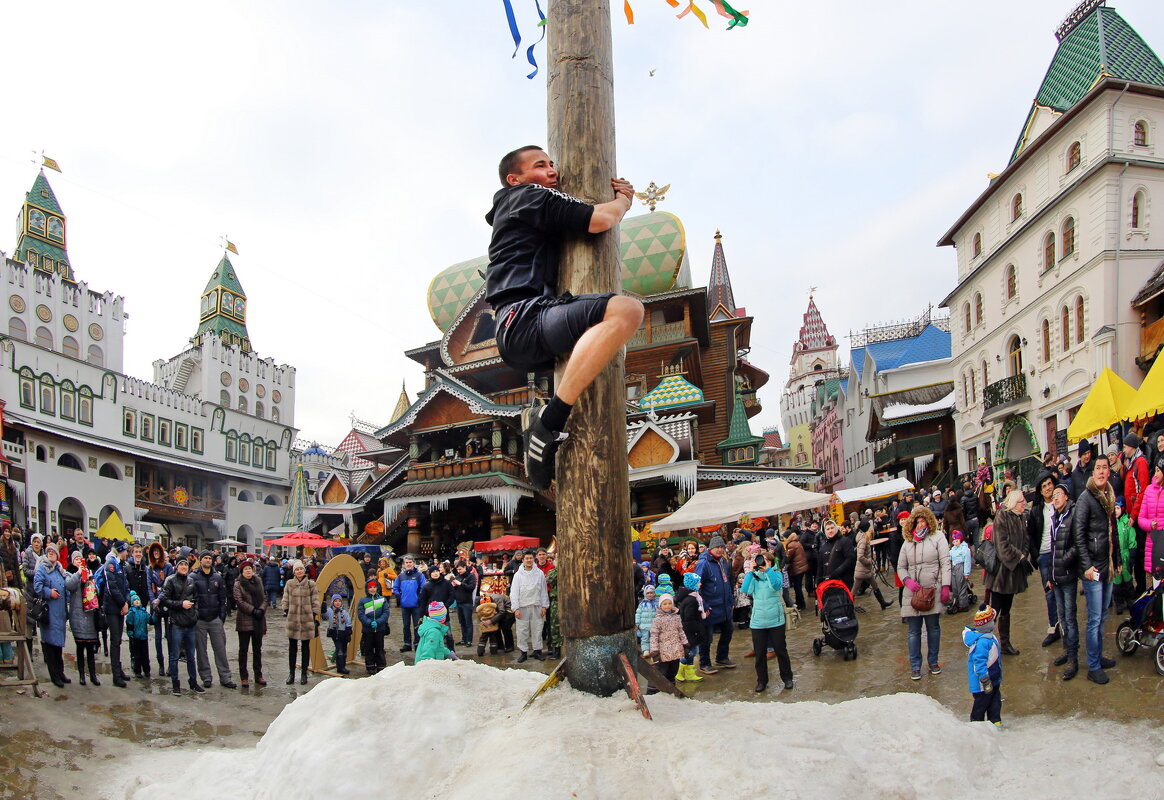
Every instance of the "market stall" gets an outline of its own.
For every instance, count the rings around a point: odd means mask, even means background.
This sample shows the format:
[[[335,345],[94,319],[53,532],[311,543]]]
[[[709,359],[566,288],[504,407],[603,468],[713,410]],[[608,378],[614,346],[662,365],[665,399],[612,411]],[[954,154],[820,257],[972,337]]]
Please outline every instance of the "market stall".
[[[512,535],[506,535],[493,539],[475,542],[473,546],[481,561],[483,573],[479,592],[492,594],[508,592],[509,580],[503,573],[506,553],[540,546],[540,539],[536,537]]]
[[[831,495],[802,490],[779,478],[749,483],[698,492],[674,513],[653,523],[652,532],[684,530],[736,522],[742,517],[772,517],[782,514],[825,506],[830,502]]]

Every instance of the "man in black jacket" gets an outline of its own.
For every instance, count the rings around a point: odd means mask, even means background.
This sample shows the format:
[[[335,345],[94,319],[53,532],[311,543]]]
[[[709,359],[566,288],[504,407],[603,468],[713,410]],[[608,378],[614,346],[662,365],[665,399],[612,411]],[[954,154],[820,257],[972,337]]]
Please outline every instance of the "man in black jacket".
[[[127,685],[127,677],[122,669],[121,656],[121,646],[124,629],[125,617],[128,613],[129,588],[121,559],[112,552],[107,555],[103,567],[103,576],[100,582],[101,590],[100,606],[108,626],[111,669],[114,686],[124,689]],[[126,549],[126,542],[118,541],[117,546],[122,554]]]
[[[977,497],[977,493],[973,485],[969,480],[963,483],[962,495],[960,501],[966,522],[967,542],[973,545],[978,544],[982,521],[983,511]]]
[[[196,650],[196,627],[198,619],[196,587],[189,575],[189,561],[185,558],[179,558],[175,566],[176,571],[164,581],[160,602],[167,610],[170,623],[169,672],[174,696],[181,694],[179,678],[179,655],[185,648],[190,689],[197,693],[205,691],[198,682],[194,654]]]
[[[1077,502],[1087,487],[1087,483],[1092,474],[1093,468],[1093,451],[1091,442],[1085,439],[1079,442],[1077,463],[1070,474],[1073,495],[1072,499]]]
[[[207,648],[208,639],[213,650],[220,683],[224,688],[233,689],[237,687],[233,681],[226,649],[224,623],[227,612],[227,591],[225,581],[220,573],[212,569],[213,557],[211,551],[202,551],[199,568],[187,579],[193,583],[197,595],[198,617],[196,625],[197,664],[203,687],[208,687],[213,684]]]
[[[825,522],[823,541],[819,544],[818,562],[819,566],[818,581],[839,580],[843,582],[851,589],[856,562],[855,544],[851,536],[841,534],[839,528],[832,519]]]
[[[1050,592],[1056,604],[1056,611],[1062,633],[1064,653],[1053,662],[1057,666],[1067,665],[1060,677],[1064,680],[1070,680],[1077,674],[1079,641],[1077,605],[1078,553],[1072,528],[1072,514],[1075,504],[1070,500],[1071,486],[1066,482],[1061,482],[1053,488],[1050,505],[1051,509],[1050,528],[1051,546],[1048,572],[1043,575],[1044,589]]]
[[[565,234],[599,234],[615,227],[632,205],[635,189],[623,179],[611,179],[615,199],[593,205],[558,191],[558,170],[546,152],[537,146],[525,146],[504,155],[498,167],[502,189],[497,192],[485,220],[493,227],[486,278],[486,297],[496,314],[496,342],[504,362],[523,372],[552,369],[557,356],[570,355],[548,404],[523,411],[525,466],[529,481],[537,490],[547,489],[554,477],[555,454],[570,411],[580,395],[632,337],[643,319],[644,306],[634,297],[610,294],[558,295],[559,246]]]
[[[1053,502],[1052,498],[1056,483],[1054,473],[1045,469],[1037,477],[1035,487],[1035,497],[1027,514],[1028,553],[1037,557],[1042,582],[1045,588],[1050,580]],[[1049,590],[1045,590],[1049,631],[1042,642],[1043,647],[1049,646],[1060,639],[1061,633],[1058,626],[1058,613],[1053,593]]]
[[[1098,684],[1105,684],[1110,681],[1104,670],[1114,667],[1116,662],[1101,655],[1103,626],[1112,601],[1112,578],[1114,567],[1121,565],[1119,547],[1113,547],[1116,497],[1109,484],[1110,466],[1106,454],[1095,459],[1091,477],[1076,502],[1072,522],[1072,528],[1078,559],[1078,573],[1082,579],[1087,611],[1087,622],[1085,638],[1087,649],[1088,679]]]

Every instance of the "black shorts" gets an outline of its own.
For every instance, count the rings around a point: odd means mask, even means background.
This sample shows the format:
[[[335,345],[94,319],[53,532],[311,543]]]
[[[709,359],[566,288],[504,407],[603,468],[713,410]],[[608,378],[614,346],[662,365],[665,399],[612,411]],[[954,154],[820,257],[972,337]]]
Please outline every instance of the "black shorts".
[[[503,359],[511,367],[524,371],[534,371],[551,369],[557,356],[569,353],[585,332],[603,320],[612,293],[605,294],[565,295],[561,297],[536,297],[507,305],[496,311],[498,348]]]

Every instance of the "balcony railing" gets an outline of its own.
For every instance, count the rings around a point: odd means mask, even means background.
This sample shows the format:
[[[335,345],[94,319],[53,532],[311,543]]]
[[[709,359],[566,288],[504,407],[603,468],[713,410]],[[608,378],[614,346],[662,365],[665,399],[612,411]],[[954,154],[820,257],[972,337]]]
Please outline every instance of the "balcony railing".
[[[636,332],[628,342],[628,348],[642,347],[648,345],[679,341],[690,337],[685,320],[676,322],[654,325],[649,328],[645,327]]]
[[[180,504],[174,496],[174,492],[168,489],[143,486],[137,486],[135,490],[135,499],[139,502],[196,512],[204,512],[218,516],[225,515],[225,502],[219,498],[190,494],[185,504]]]
[[[524,478],[524,468],[520,461],[506,456],[494,457],[490,455],[465,458],[453,458],[445,461],[414,463],[408,468],[407,481],[422,481],[444,479],[498,472],[520,478]]]
[[[893,441],[874,453],[874,468],[879,471],[889,464],[899,460],[915,458],[919,456],[936,453],[941,450],[941,436],[937,433],[900,439]]]
[[[1006,403],[1022,399],[1027,397],[1025,374],[1021,373],[987,385],[984,390],[984,406],[986,411]]]
[[[519,388],[493,393],[488,395],[488,399],[492,402],[499,405],[509,405],[522,406],[531,404],[538,397],[538,390],[527,387],[519,387]]]

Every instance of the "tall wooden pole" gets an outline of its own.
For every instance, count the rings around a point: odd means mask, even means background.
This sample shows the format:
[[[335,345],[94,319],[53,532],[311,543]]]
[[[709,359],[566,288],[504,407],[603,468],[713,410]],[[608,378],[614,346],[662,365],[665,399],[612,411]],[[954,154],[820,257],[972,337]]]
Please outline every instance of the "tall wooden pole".
[[[634,598],[629,525],[629,493],[626,450],[624,360],[620,354],[577,401],[567,428],[570,438],[559,450],[557,464],[557,499],[560,626],[565,641],[566,673],[572,687],[595,694],[607,696],[623,687],[612,663],[618,652],[626,653],[634,664],[633,605]],[[551,0],[548,15],[548,148],[558,165],[562,190],[592,203],[613,199],[610,180],[616,176],[612,47],[609,0]],[[621,291],[621,261],[618,228],[601,235],[571,238],[563,244],[558,290],[577,294]]]

